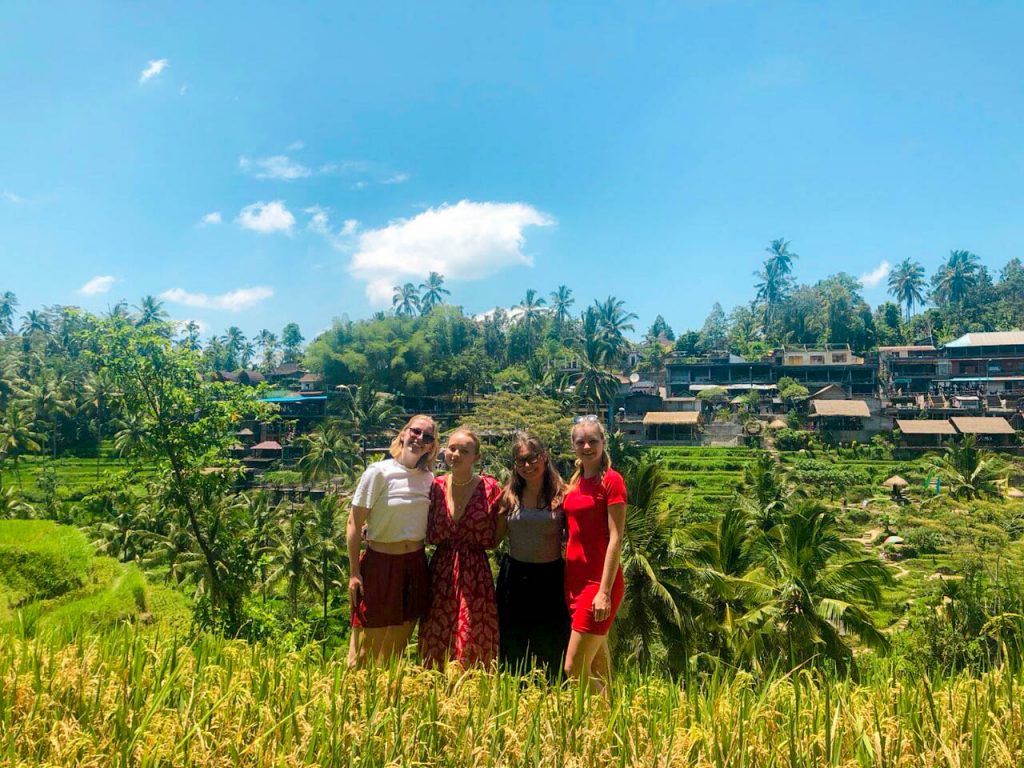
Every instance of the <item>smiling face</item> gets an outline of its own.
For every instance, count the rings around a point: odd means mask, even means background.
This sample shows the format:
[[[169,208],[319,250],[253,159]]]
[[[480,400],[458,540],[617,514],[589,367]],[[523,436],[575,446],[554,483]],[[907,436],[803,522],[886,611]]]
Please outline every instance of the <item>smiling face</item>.
[[[453,471],[464,470],[469,470],[478,458],[479,454],[476,443],[472,436],[464,432],[455,432],[449,437],[445,450],[445,461]]]
[[[573,446],[576,456],[587,470],[597,468],[600,464],[604,448],[604,439],[600,428],[597,424],[584,422],[577,425],[573,431]]]
[[[547,467],[547,456],[542,452],[534,451],[528,444],[521,444],[516,448],[514,461],[516,474],[528,484],[542,480]]]
[[[432,421],[425,419],[414,419],[402,432],[400,436],[401,442],[401,453],[398,459],[401,463],[409,467],[414,467],[424,455],[429,453],[436,438],[434,425]]]

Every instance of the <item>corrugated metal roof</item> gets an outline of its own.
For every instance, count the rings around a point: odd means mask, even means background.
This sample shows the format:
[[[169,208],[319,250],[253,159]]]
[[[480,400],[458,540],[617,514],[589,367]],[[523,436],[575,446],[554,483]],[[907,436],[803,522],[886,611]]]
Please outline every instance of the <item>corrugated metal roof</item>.
[[[1017,330],[1013,331],[968,333],[944,346],[948,347],[993,346],[1006,345],[1024,345],[1024,331]]]

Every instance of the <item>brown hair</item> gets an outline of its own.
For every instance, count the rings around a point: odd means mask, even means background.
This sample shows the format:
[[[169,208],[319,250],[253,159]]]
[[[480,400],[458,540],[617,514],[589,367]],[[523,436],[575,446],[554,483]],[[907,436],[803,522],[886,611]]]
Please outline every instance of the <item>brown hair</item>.
[[[513,464],[513,472],[503,491],[500,507],[502,513],[509,514],[519,507],[525,487],[525,481],[515,470],[515,464],[519,450],[524,449],[544,459],[545,469],[541,492],[541,498],[546,508],[553,509],[561,504],[566,489],[564,481],[551,461],[547,450],[540,438],[530,432],[517,432],[513,439],[511,447],[511,456]]]
[[[458,434],[464,435],[470,438],[473,442],[476,454],[479,457],[481,453],[481,441],[474,431],[466,427],[459,426],[447,435],[447,440],[450,441],[452,437]]]
[[[403,450],[402,439],[405,432],[416,421],[428,421],[433,430],[434,441],[417,463],[418,469],[430,470],[434,464],[439,448],[440,441],[437,432],[437,426],[432,417],[418,413],[410,418],[391,442],[389,451],[392,458],[397,460]]]
[[[611,459],[607,449],[607,434],[603,425],[599,419],[590,418],[576,422],[573,426],[571,432],[571,439],[573,442],[573,448],[575,451],[575,436],[579,428],[586,426],[594,426],[599,431],[602,443],[601,464],[598,476],[599,482],[603,477],[605,472],[611,468]],[[575,487],[583,475],[583,469],[582,462],[578,457],[575,461],[575,470],[569,482],[569,487]]]

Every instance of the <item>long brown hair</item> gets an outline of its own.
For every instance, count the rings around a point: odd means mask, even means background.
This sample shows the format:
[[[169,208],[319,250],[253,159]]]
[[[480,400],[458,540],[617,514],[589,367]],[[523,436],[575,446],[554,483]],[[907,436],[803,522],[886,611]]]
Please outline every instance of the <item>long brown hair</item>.
[[[416,421],[428,421],[433,430],[434,441],[417,463],[418,469],[429,470],[433,467],[440,445],[440,437],[437,433],[437,426],[432,417],[418,413],[410,418],[391,442],[389,451],[392,458],[397,460],[403,448],[402,441],[403,436],[407,429]]]
[[[513,472],[504,489],[500,505],[501,512],[511,515],[520,505],[526,482],[515,469],[517,454],[524,449],[542,459],[546,465],[541,490],[541,499],[545,508],[554,509],[561,504],[565,491],[565,484],[551,460],[547,450],[540,438],[530,432],[517,432],[513,439],[511,447],[511,457],[513,465]]]
[[[607,449],[607,434],[603,425],[599,419],[591,418],[576,422],[573,426],[571,432],[571,439],[575,451],[575,436],[578,430],[585,426],[593,426],[599,431],[602,443],[601,465],[597,480],[601,480],[606,472],[611,468],[611,459]],[[582,461],[578,457],[575,461],[575,470],[569,482],[569,487],[575,487],[583,475],[583,466]]]

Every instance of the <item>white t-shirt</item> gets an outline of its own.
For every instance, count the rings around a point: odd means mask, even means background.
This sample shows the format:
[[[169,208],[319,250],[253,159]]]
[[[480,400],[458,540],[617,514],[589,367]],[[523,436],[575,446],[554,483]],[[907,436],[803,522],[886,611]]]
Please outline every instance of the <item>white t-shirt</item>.
[[[352,505],[370,509],[367,521],[367,539],[385,543],[403,541],[423,541],[426,537],[430,501],[429,497],[433,474],[428,470],[410,469],[390,458],[369,465],[360,478],[352,498]]]

